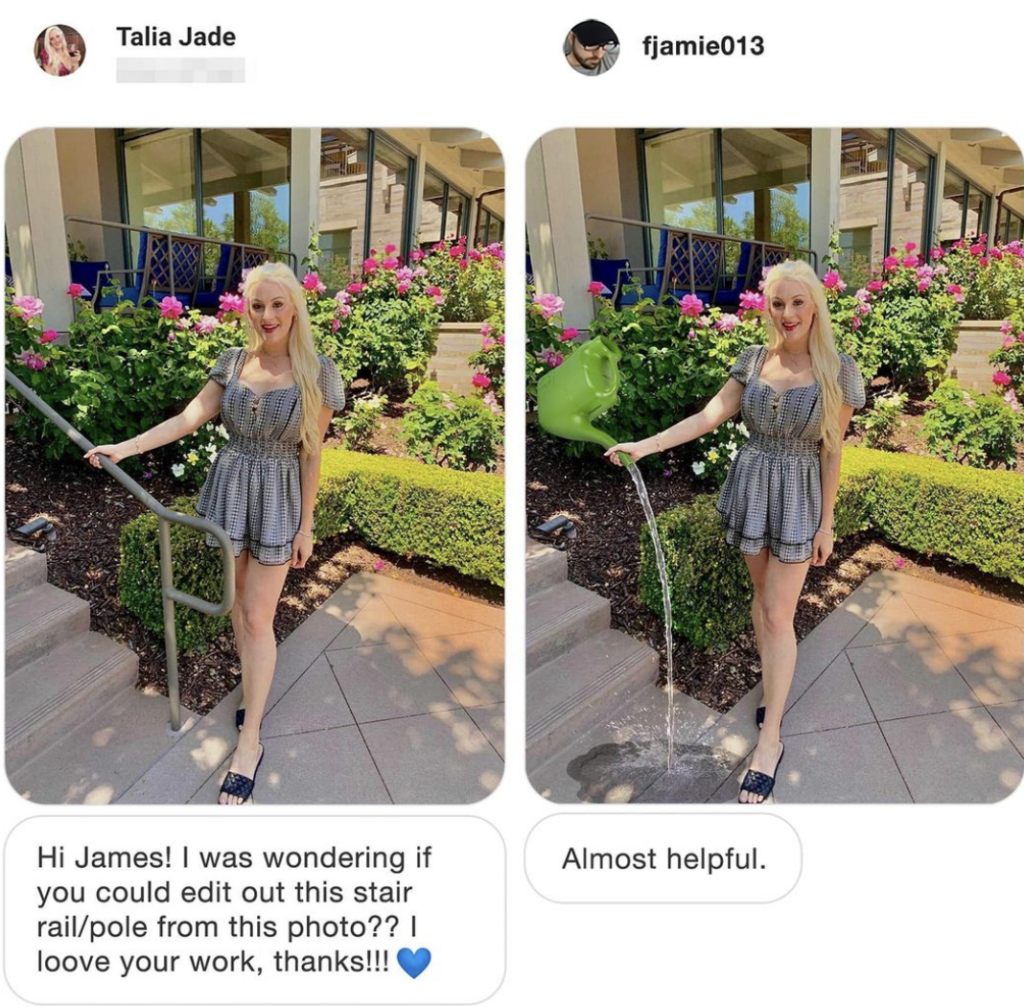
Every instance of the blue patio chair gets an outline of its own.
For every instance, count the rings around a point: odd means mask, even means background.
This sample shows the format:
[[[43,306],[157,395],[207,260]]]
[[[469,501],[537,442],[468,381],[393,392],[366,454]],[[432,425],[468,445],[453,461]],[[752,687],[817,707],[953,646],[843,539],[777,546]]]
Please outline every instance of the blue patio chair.
[[[232,244],[231,249],[231,256],[227,270],[226,292],[237,293],[243,278],[243,273],[260,265],[269,260],[269,252],[264,248],[250,245]]]
[[[233,247],[230,243],[222,242],[219,248],[219,256],[214,276],[203,280],[209,284],[209,289],[201,289],[196,292],[194,303],[196,307],[202,310],[211,308],[216,310],[219,306],[220,297],[226,292],[229,267],[232,254]]]
[[[757,243],[754,247],[750,262],[750,267],[746,281],[746,289],[756,290],[762,278],[764,270],[772,267],[786,260],[789,256],[786,248],[782,246]]]
[[[607,298],[613,298],[621,274],[628,278],[630,274],[630,264],[629,259],[591,259],[591,279],[601,283],[606,287],[608,292],[600,296]]]
[[[748,285],[751,272],[751,260],[754,253],[754,246],[752,242],[745,241],[741,243],[739,256],[735,270],[732,274],[725,272],[714,297],[714,305],[725,308],[735,308],[739,306],[740,296],[747,289],[756,289],[756,281],[753,288]]]
[[[97,289],[94,294],[94,308],[112,307],[118,302],[115,294],[102,294],[103,287],[108,287],[120,276],[138,278],[121,284],[121,299],[137,306],[151,299],[157,301],[172,293],[171,275],[173,261],[173,294],[186,308],[190,307],[197,291],[203,263],[203,243],[197,239],[179,235],[170,235],[155,231],[141,231],[137,266],[133,269],[100,271],[97,276]]]
[[[640,292],[635,289],[625,290],[626,282],[620,282],[615,295],[616,308],[637,303],[638,299],[649,298],[660,304],[667,297],[677,300],[690,293],[698,297],[707,305],[711,303],[719,281],[724,257],[724,241],[714,236],[667,230],[661,230],[658,265],[654,267],[642,267],[631,270],[632,274],[652,274],[654,282],[639,284]]]
[[[81,284],[94,298],[100,284],[100,274],[109,272],[111,268],[109,262],[103,261],[74,261],[69,264],[71,282]]]

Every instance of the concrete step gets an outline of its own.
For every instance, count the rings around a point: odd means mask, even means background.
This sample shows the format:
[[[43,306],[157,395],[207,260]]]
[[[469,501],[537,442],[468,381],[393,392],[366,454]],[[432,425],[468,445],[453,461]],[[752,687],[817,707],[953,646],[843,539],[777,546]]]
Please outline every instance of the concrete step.
[[[567,580],[567,558],[566,553],[547,544],[528,537],[526,553],[526,571],[527,595],[530,596]]]
[[[571,650],[582,641],[610,628],[610,601],[567,581],[541,591],[527,598],[527,673],[531,672]]]
[[[8,774],[15,772],[38,754],[134,683],[138,669],[138,657],[133,651],[98,633],[89,632],[75,636],[11,676],[6,689],[6,758]]]
[[[23,590],[42,584],[46,581],[47,567],[46,554],[7,539],[5,557],[5,593],[8,598]]]
[[[605,630],[537,669],[531,674],[527,695],[527,759],[532,766],[542,763],[596,725],[607,721],[611,712],[641,689],[651,686],[657,677],[660,657],[651,647],[615,630]]]
[[[100,805],[116,802],[131,786],[181,740],[181,735],[172,735],[169,729],[168,700],[164,696],[130,688],[120,692],[113,700],[18,770],[9,774],[10,785],[25,799],[38,803]],[[182,709],[183,730],[191,730],[199,718]]]
[[[90,608],[86,601],[47,583],[43,583],[8,597],[5,605],[6,631],[5,645],[6,673],[9,676],[39,658],[75,634],[88,632],[90,623]]]

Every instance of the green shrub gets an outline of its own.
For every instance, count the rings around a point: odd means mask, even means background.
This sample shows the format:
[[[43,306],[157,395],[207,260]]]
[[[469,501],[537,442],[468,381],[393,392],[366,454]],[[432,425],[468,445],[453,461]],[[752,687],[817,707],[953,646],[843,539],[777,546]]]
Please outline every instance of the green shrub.
[[[1002,325],[1003,342],[1002,347],[990,355],[989,361],[997,372],[1009,377],[1009,388],[1004,378],[993,377],[993,381],[999,385],[1005,400],[1012,405],[1024,403],[1024,307],[1014,309]]]
[[[381,416],[389,400],[384,396],[373,395],[357,398],[352,402],[350,411],[344,416],[333,420],[334,425],[340,428],[345,437],[345,449],[352,451],[367,451],[376,432],[381,427]]]
[[[420,264],[426,269],[428,281],[443,290],[442,320],[446,322],[482,322],[494,315],[504,315],[504,253],[501,242],[469,249],[464,236],[454,243],[444,241],[436,243]]]
[[[1016,447],[1024,434],[1020,413],[996,393],[983,395],[967,391],[954,379],[946,379],[927,401],[933,406],[925,416],[924,425],[930,451],[950,461],[985,468],[994,468],[1000,465],[1012,468],[1016,460]]]
[[[841,476],[835,508],[835,537],[839,539],[873,528],[891,544],[927,555],[938,555],[1024,585],[1024,482],[1014,473],[974,470],[934,459],[861,448],[844,449]],[[707,495],[661,514],[657,520],[667,564],[672,602],[674,631],[699,648],[724,647],[748,624],[752,590],[742,553],[727,544],[721,520],[714,508],[716,495]],[[662,610],[661,589],[647,527],[641,531],[640,599],[659,616]]]
[[[139,619],[146,628],[162,637],[164,629],[160,569],[159,522],[153,513],[145,513],[125,525],[120,534],[120,555],[119,590],[122,604]],[[208,601],[219,601],[222,569],[219,549],[206,547],[204,533],[172,522],[170,530],[175,588]],[[178,649],[185,653],[202,649],[231,624],[228,616],[213,618],[180,604],[175,604],[175,621]],[[195,516],[196,497],[181,497],[170,504],[171,509]]]
[[[412,408],[404,420],[402,436],[412,454],[430,464],[461,470],[477,468],[493,469],[496,464],[496,449],[502,442],[504,427],[502,410],[474,396],[469,397],[450,395],[442,390],[436,382],[426,382],[407,402]]]
[[[897,430],[906,424],[902,416],[908,400],[907,394],[896,391],[892,391],[886,394],[876,397],[870,409],[854,418],[854,423],[863,433],[865,446],[885,450],[894,450],[894,438]]]
[[[406,557],[416,557],[498,585],[504,583],[504,481],[492,475],[454,472],[404,460],[327,448],[322,457],[320,490],[315,513],[315,526],[318,539],[352,531],[369,545]],[[158,520],[147,513],[127,524],[121,532],[120,592],[123,605],[154,632],[163,633],[159,567]],[[220,565],[217,551],[202,544],[203,535],[173,524],[171,528],[176,588],[209,600],[217,598]],[[213,619],[180,605],[175,607],[178,644],[183,653],[202,649],[228,625],[228,618]],[[195,498],[177,499],[171,507],[184,513],[195,513]]]
[[[1014,472],[972,469],[932,458],[883,452],[862,448],[850,448],[843,451],[842,482],[860,481],[871,525],[892,545],[929,555],[935,554],[1024,585],[1024,481]]]
[[[989,246],[985,234],[977,238],[955,242],[940,260],[946,269],[945,280],[961,287],[963,299],[962,306],[963,318],[971,320],[996,320],[1008,317],[1024,300],[1024,256],[1020,241]]]
[[[468,357],[469,364],[478,370],[472,382],[482,397],[492,396],[489,400],[504,408],[505,394],[505,346],[504,321],[502,316],[496,315],[483,324],[480,331],[481,339],[481,348]]]

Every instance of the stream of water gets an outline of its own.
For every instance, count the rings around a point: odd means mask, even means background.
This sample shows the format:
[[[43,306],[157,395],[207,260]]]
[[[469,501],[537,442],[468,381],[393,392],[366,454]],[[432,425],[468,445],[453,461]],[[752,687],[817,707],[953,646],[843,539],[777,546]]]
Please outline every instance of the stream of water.
[[[652,539],[663,597],[667,670],[667,694],[668,698],[667,711],[667,768],[671,769],[672,762],[674,731],[674,694],[672,612],[666,564],[653,510],[645,485],[637,463],[628,464],[628,470],[636,487],[647,521]]]

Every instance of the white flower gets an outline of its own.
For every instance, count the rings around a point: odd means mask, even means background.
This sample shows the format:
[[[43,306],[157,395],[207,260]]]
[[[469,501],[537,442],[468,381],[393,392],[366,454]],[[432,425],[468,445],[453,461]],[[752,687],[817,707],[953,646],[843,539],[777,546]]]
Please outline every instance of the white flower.
[[[229,435],[228,432],[223,424],[216,426],[216,433],[224,439],[228,439]]]
[[[185,466],[182,464],[175,464],[170,467],[172,472],[175,477],[180,478],[184,475],[185,470]]]
[[[696,476],[702,476],[705,471],[705,463],[701,461],[696,462],[692,463],[692,470]]]
[[[737,445],[734,441],[730,441],[727,445],[727,450],[731,452],[734,455],[737,449]]]

